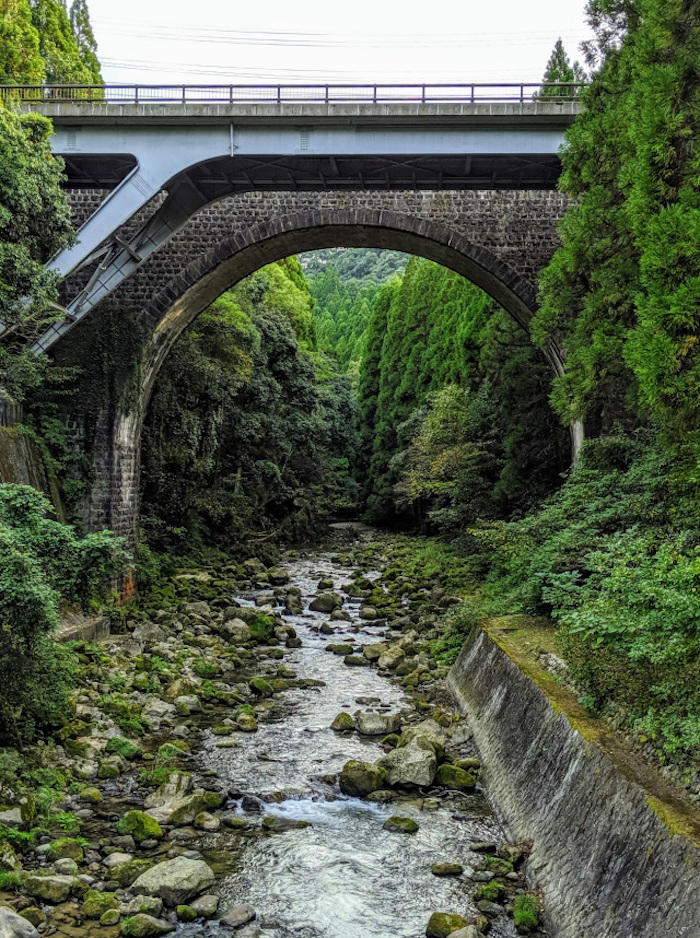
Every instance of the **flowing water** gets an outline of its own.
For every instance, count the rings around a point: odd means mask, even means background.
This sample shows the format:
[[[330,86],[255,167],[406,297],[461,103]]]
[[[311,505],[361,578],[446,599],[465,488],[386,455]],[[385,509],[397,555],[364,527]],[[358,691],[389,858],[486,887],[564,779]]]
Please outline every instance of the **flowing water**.
[[[364,710],[416,716],[401,688],[368,667],[350,667],[325,648],[329,641],[361,645],[381,640],[385,629],[359,620],[359,604],[345,601],[352,620],[332,622],[338,631],[330,637],[317,631],[328,615],[307,611],[300,615],[284,615],[304,644],[284,657],[284,665],[303,677],[323,681],[323,686],[287,691],[256,734],[238,735],[238,748],[221,748],[220,740],[209,731],[203,735],[202,768],[216,773],[238,797],[229,805],[245,817],[260,817],[258,813],[308,821],[313,826],[264,837],[238,838],[239,848],[232,852],[230,831],[203,836],[198,846],[204,859],[227,874],[222,884],[223,906],[249,902],[257,911],[257,920],[234,934],[278,938],[423,938],[429,917],[435,910],[473,916],[476,911],[469,897],[469,873],[479,866],[481,857],[469,849],[473,841],[504,841],[481,790],[472,795],[436,791],[403,797],[384,805],[341,796],[330,777],[350,758],[373,762],[384,754],[379,739],[335,732],[328,728],[338,712]],[[291,584],[301,589],[304,610],[317,592],[319,579],[332,578],[336,589],[351,579],[351,571],[332,562],[328,554],[285,564]],[[415,819],[421,827],[414,836],[383,831],[385,819],[396,814]],[[434,861],[455,861],[465,866],[462,877],[436,877],[430,872]],[[504,915],[493,924],[489,934],[503,938],[516,934],[512,922]],[[252,603],[258,594],[250,592],[246,600]]]

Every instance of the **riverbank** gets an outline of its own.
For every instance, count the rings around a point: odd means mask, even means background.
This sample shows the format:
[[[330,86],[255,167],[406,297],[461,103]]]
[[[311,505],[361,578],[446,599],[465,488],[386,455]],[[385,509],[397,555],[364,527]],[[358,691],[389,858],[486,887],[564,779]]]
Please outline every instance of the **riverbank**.
[[[5,831],[17,852],[5,851],[2,899],[45,935],[149,936],[177,929],[185,934],[235,929],[240,936],[376,938],[450,934],[512,936],[538,913],[539,898],[527,894],[523,870],[527,845],[507,845],[481,790],[470,731],[452,710],[443,686],[447,668],[436,663],[429,650],[437,638],[436,613],[457,599],[427,576],[415,574],[389,593],[379,581],[389,562],[381,547],[361,537],[329,552],[303,557],[289,553],[279,567],[266,568],[258,561],[181,573],[159,586],[126,623],[126,633],[99,647],[83,645],[74,723],[63,730],[58,745],[40,747],[28,755],[52,777],[56,796],[33,833]],[[67,836],[56,836],[58,816]],[[16,819],[24,807],[9,803]]]

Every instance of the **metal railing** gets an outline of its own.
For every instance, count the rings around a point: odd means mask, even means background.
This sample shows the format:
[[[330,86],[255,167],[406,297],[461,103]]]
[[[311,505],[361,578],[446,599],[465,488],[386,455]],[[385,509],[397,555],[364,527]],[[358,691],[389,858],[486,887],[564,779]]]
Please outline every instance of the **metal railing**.
[[[0,99],[30,104],[42,103],[77,102],[116,104],[178,104],[311,103],[417,103],[422,104],[445,103],[524,103],[541,97],[548,102],[572,100],[577,97],[586,83],[580,82],[563,83],[461,84],[382,84],[360,85],[336,84],[314,85],[292,84],[258,85],[75,85],[0,85]]]

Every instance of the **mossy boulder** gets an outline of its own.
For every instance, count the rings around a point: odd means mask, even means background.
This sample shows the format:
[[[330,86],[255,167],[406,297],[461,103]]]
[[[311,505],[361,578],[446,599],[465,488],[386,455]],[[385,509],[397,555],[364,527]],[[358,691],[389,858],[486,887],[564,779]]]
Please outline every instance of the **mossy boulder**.
[[[440,912],[435,912],[431,917],[426,928],[426,934],[427,938],[445,938],[454,932],[467,927],[469,923],[461,916],[455,914]]]
[[[46,923],[47,917],[45,913],[41,909],[36,906],[30,906],[20,911],[19,915],[27,920],[36,928]]]
[[[348,796],[362,798],[375,791],[381,790],[386,787],[386,769],[358,760],[349,760],[343,767],[339,777],[340,790]]]
[[[310,610],[328,614],[343,605],[343,599],[339,594],[332,592],[323,592],[316,596],[311,602],[309,606]]]
[[[243,732],[254,732],[258,730],[258,725],[255,716],[245,712],[238,715],[236,719],[236,723],[239,730]]]
[[[82,907],[82,913],[86,918],[93,919],[100,919],[107,910],[119,909],[120,902],[113,893],[101,892],[95,890],[91,890],[86,893]]]
[[[157,820],[147,813],[137,810],[130,810],[122,817],[117,824],[117,831],[123,835],[131,835],[138,844],[145,840],[160,840],[163,836],[163,832]]]
[[[434,862],[431,868],[431,872],[435,875],[440,877],[451,876],[458,876],[462,874],[465,868],[459,863],[444,861]]]
[[[330,728],[335,731],[339,732],[353,730],[355,725],[353,717],[349,714],[345,712],[340,712],[334,719]]]
[[[111,927],[117,925],[120,919],[120,911],[117,909],[108,909],[100,918],[100,924],[104,926]]]
[[[81,790],[79,794],[80,799],[90,804],[99,804],[102,800],[102,794],[99,788],[90,786]]]
[[[443,786],[461,791],[470,791],[474,789],[476,782],[474,776],[462,769],[454,765],[444,764],[438,768],[435,780],[436,783]]]
[[[386,820],[383,826],[384,830],[397,833],[406,833],[411,834],[415,833],[419,830],[419,826],[413,819],[399,816],[392,816]]]
[[[127,918],[122,921],[121,928],[122,934],[128,938],[154,938],[158,936],[166,934],[175,930],[175,925],[161,919],[157,919],[144,913],[139,913],[134,916]]]
[[[70,837],[63,837],[52,842],[49,846],[46,855],[49,862],[54,862],[61,859],[69,859],[73,860],[77,863],[83,862],[84,858],[84,854],[82,846],[74,839]]]
[[[143,859],[138,859],[125,862],[110,869],[110,878],[116,881],[122,888],[126,888],[134,882],[144,873],[151,869],[155,861]]]
[[[142,752],[142,748],[132,741],[121,737],[111,737],[104,748],[107,753],[113,753],[118,755],[125,759],[130,760],[139,757]]]
[[[177,905],[176,912],[179,921],[187,923],[194,921],[198,916],[198,912],[188,905]]]
[[[27,878],[24,884],[26,892],[32,896],[54,904],[65,902],[71,895],[84,891],[86,887],[83,882],[72,876],[56,874],[46,876],[32,875]]]
[[[274,692],[272,686],[263,677],[254,677],[248,682],[253,692],[258,696],[267,698],[272,697]]]

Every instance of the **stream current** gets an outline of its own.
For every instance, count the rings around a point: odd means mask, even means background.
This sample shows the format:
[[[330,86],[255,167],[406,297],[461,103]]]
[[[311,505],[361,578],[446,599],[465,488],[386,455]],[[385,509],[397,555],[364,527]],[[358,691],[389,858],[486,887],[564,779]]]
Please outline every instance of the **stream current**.
[[[339,711],[367,710],[416,717],[415,709],[400,687],[368,667],[351,667],[325,648],[329,642],[359,646],[382,640],[387,628],[359,620],[359,602],[344,601],[351,621],[334,621],[335,635],[327,636],[317,631],[329,616],[307,610],[321,579],[332,579],[336,590],[351,579],[351,571],[333,562],[329,553],[283,564],[302,596],[303,615],[284,614],[303,644],[284,656],[284,665],[302,677],[322,680],[324,686],[289,690],[283,696],[282,710],[272,711],[270,722],[261,722],[258,733],[237,735],[237,748],[223,748],[215,735],[206,730],[199,756],[202,769],[213,770],[237,797],[230,805],[245,818],[263,814],[308,821],[312,826],[262,838],[252,838],[233,859],[224,834],[203,835],[198,847],[203,858],[225,875],[220,884],[224,908],[247,902],[257,911],[257,920],[234,933],[242,938],[423,938],[429,917],[435,910],[475,916],[468,876],[480,866],[481,856],[469,849],[472,842],[505,840],[480,787],[471,795],[434,791],[401,797],[386,805],[341,796],[331,778],[350,758],[373,762],[385,754],[378,737],[362,737],[355,733],[339,734],[328,728]],[[395,814],[415,819],[420,828],[413,836],[384,831],[384,820]],[[462,863],[465,873],[458,877],[436,877],[430,870],[436,860]],[[517,935],[511,920],[504,915],[491,924],[490,936],[506,938]],[[252,604],[264,591],[253,591],[236,600]]]

